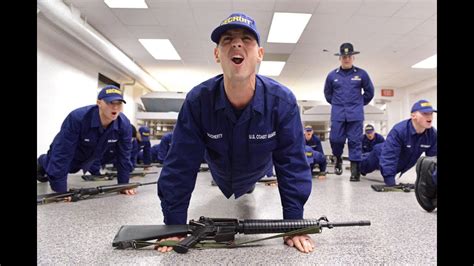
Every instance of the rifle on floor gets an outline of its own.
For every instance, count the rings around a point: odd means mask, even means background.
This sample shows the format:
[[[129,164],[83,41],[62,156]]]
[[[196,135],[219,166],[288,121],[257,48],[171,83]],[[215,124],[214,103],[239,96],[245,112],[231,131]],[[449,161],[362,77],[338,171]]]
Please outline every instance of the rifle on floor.
[[[144,168],[157,167],[159,168],[163,166],[163,164],[159,163],[144,164],[140,163],[134,166],[135,169],[140,168],[140,169]],[[117,171],[117,168],[114,166],[107,166],[106,165],[105,170],[112,171]]]
[[[147,165],[143,164],[139,164],[135,165],[135,168],[142,168],[155,166],[156,167],[163,167],[163,164],[157,163],[152,163]],[[206,164],[201,164],[199,171],[201,172],[208,171],[209,169],[208,165]],[[106,168],[107,170],[116,171],[116,168],[110,167],[112,168],[108,167],[110,168]]]
[[[277,183],[277,181],[278,181],[276,176],[272,176],[270,177],[263,177],[256,182],[258,182],[266,184]],[[334,172],[326,171],[327,172],[314,171],[312,172],[311,173],[313,178],[318,176],[322,173],[329,174],[334,174]]]
[[[66,192],[62,193],[54,193],[39,195],[37,197],[37,204],[47,204],[47,203],[64,201],[66,198],[71,197],[71,201],[73,202],[86,199],[101,194],[120,192],[124,190],[136,188],[140,186],[155,184],[158,182],[156,180],[155,182],[141,183],[137,182],[125,184],[121,184],[107,185],[95,187],[87,188],[74,188],[70,189]]]
[[[392,186],[388,186],[383,184],[379,185],[374,185],[376,184],[371,185],[371,188],[376,191],[379,192],[401,192],[401,191],[405,192],[409,192],[414,189],[415,189],[415,185],[410,183],[399,183],[398,185]]]
[[[250,219],[210,218],[201,216],[199,220],[190,220],[189,224],[185,225],[124,225],[120,228],[111,245],[117,249],[137,249],[152,245],[167,246],[172,246],[175,251],[179,253],[186,253],[191,247],[206,248],[232,248],[259,241],[280,237],[303,234],[308,234],[321,233],[323,227],[331,228],[335,227],[358,226],[369,226],[371,221],[339,222],[329,222],[327,218],[323,216],[318,219],[273,220],[263,219]],[[268,234],[271,233],[280,233],[270,237],[236,243],[234,240],[236,234]],[[157,240],[174,236],[186,236],[182,241],[171,241],[153,242],[148,240]]]
[[[152,163],[150,164],[137,164],[136,163],[135,168],[140,168],[151,167],[155,166],[156,167],[161,167],[164,165],[160,163]]]
[[[82,175],[81,178],[86,181],[97,181],[112,180],[117,178],[118,174],[118,173],[115,172],[111,173],[110,172],[108,173],[97,175]],[[137,177],[143,177],[147,175],[148,174],[152,174],[159,173],[156,171],[147,171],[145,172],[132,172],[129,174],[130,178]]]

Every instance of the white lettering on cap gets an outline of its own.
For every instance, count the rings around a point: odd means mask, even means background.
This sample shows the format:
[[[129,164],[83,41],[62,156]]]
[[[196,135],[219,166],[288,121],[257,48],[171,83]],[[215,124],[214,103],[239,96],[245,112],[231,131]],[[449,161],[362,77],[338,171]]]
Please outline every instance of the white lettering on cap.
[[[207,133],[207,136],[212,139],[220,139],[224,136],[223,135],[222,133],[217,134],[213,134]]]

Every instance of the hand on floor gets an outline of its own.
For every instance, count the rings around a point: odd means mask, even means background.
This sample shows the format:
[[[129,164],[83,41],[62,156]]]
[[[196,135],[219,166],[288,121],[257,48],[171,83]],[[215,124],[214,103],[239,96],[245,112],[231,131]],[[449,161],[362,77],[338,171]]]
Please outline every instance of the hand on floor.
[[[133,188],[131,189],[126,189],[121,191],[120,193],[123,194],[130,195],[134,195],[136,194],[136,190]]]
[[[300,252],[307,253],[312,252],[315,247],[315,243],[314,242],[310,236],[306,234],[303,235],[287,236],[284,239],[285,244],[289,245],[289,246],[297,248]]]

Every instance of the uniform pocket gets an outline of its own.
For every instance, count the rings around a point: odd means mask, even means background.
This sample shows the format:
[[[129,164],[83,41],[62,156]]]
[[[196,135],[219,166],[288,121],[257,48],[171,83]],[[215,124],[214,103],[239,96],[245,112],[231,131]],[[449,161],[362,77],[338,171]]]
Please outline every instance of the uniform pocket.
[[[217,162],[225,162],[225,157],[227,156],[228,148],[225,142],[221,139],[219,140],[211,140],[206,143],[206,151],[212,161]]]
[[[277,143],[276,140],[270,140],[272,141],[261,142],[249,143],[249,150],[250,154],[256,154],[267,153],[272,151],[277,148],[276,147]]]
[[[268,160],[271,160],[272,155],[272,151],[276,149],[277,145],[276,139],[271,141],[269,141],[261,143],[250,143],[249,146],[249,168],[252,169],[259,169],[263,167],[265,167],[268,162]]]

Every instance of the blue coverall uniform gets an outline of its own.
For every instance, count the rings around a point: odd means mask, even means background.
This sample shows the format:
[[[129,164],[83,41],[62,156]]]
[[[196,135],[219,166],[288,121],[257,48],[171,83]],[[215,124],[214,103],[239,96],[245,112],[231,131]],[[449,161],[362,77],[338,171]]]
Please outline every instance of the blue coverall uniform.
[[[151,164],[151,154],[150,141],[146,141],[140,142],[135,138],[133,138],[132,143],[132,147],[131,156],[130,160],[132,165],[132,170],[136,167],[137,161],[137,157],[144,162],[144,164]],[[101,166],[107,164],[111,163],[116,164],[116,153],[115,148],[112,148],[106,152],[105,152],[101,160],[97,160],[93,163],[89,169],[89,172],[93,175],[100,175],[100,170]],[[148,156],[143,157],[143,153]],[[138,152],[142,155],[140,157]]]
[[[151,161],[154,163],[158,163],[162,164],[168,152],[169,148],[171,144],[172,137],[172,133],[171,132],[164,134],[161,139],[160,143],[152,146],[150,151],[151,157]],[[143,151],[138,152],[138,161],[143,161]]]
[[[313,165],[309,165],[311,166],[311,171],[314,167],[314,164],[316,164],[318,164],[321,172],[326,172],[327,161],[326,160],[324,151],[320,140],[317,136],[313,134],[311,138],[309,140],[305,140],[306,145],[311,147],[315,152],[313,152],[314,163]],[[308,151],[309,150],[305,151],[308,152]]]
[[[220,189],[228,199],[233,193],[236,199],[248,192],[265,173],[272,161],[275,167],[283,210],[283,218],[288,219],[303,219],[303,207],[311,192],[312,178],[305,156],[303,130],[296,99],[290,90],[272,79],[257,74],[254,95],[251,101],[243,110],[238,119],[225,93],[222,74],[208,80],[193,88],[187,95],[179,114],[173,134],[173,142],[164,163],[158,182],[158,192],[166,224],[185,224],[187,220],[187,211],[199,168],[204,156],[209,166],[213,178]]]
[[[146,165],[150,165],[152,161],[151,152],[151,144],[149,140],[147,141],[138,141],[138,139],[134,138],[132,142],[131,162],[134,169],[136,167],[138,155],[141,150],[143,150],[142,156],[141,160],[143,160],[143,164]]]
[[[324,90],[325,97],[328,103],[331,104],[331,122],[330,141],[333,155],[338,157],[342,156],[345,140],[348,139],[349,156],[349,160],[355,162],[361,161],[362,148],[360,135],[363,131],[364,112],[363,106],[368,104],[372,99],[374,95],[374,87],[369,76],[366,71],[360,68],[354,66],[348,70],[344,70],[340,67],[330,72],[326,78]]]
[[[309,146],[314,150],[319,152],[320,153],[324,156],[324,153],[320,139],[315,135],[311,135],[313,136],[308,140],[305,139],[305,144]]]
[[[159,147],[159,144],[154,144],[156,145],[151,146],[150,151],[151,162],[153,163],[157,163],[158,162],[157,159]],[[143,152],[142,150],[138,152],[137,161],[137,162],[142,163],[143,163]]]
[[[167,155],[172,141],[173,134],[171,133],[166,133],[162,138],[160,142],[158,151],[157,152],[157,161],[162,164]]]
[[[113,147],[106,151],[103,156],[102,159],[94,161],[88,171],[93,175],[100,175],[100,167],[106,164],[110,164],[111,163],[115,165],[116,163],[116,154],[115,147]]]
[[[395,175],[400,172],[400,176],[414,166],[423,152],[428,156],[437,156],[437,132],[434,127],[427,129],[421,134],[417,134],[410,118],[402,121],[395,125],[389,133],[385,142],[375,145],[373,150],[361,161],[360,165],[361,173],[365,174],[380,169],[386,185],[392,186],[396,184],[395,179]]]
[[[320,172],[326,172],[326,168],[327,164],[326,158],[324,154],[318,151],[313,149],[311,146],[305,145],[305,152],[307,157],[307,161],[311,169],[312,172],[316,163],[317,165],[318,163]]]
[[[375,133],[375,135],[373,139],[371,140],[368,138],[366,134],[364,134],[361,136],[362,148],[362,153],[369,153],[373,148],[376,144],[383,143],[385,140],[383,136],[377,133]]]
[[[44,169],[47,174],[51,188],[57,192],[67,192],[67,174],[76,172],[82,169],[88,170],[93,162],[102,158],[105,152],[115,146],[117,153],[117,157],[118,183],[129,183],[129,174],[132,168],[130,161],[131,143],[132,134],[130,122],[126,116],[122,113],[105,129],[101,125],[99,114],[99,109],[97,105],[91,105],[76,109],[69,114],[64,121],[59,132],[54,139],[47,154],[43,154],[38,158],[38,162]]]

